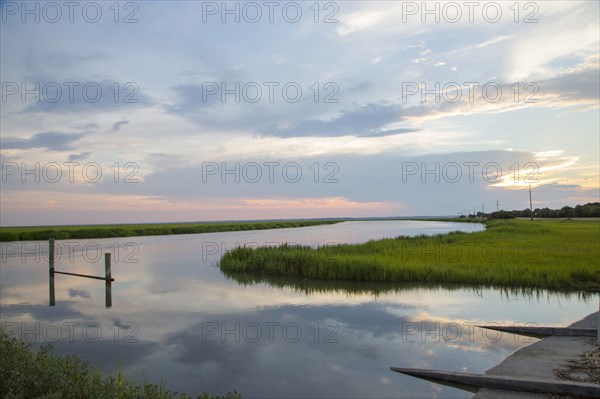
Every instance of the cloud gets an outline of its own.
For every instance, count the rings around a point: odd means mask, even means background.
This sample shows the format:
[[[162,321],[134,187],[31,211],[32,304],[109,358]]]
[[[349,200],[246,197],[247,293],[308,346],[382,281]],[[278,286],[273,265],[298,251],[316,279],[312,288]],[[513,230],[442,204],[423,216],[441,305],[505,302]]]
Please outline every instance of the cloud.
[[[547,93],[548,98],[554,98],[556,102],[552,105],[570,106],[579,103],[597,107],[600,101],[600,70],[598,66],[598,56],[592,59],[560,75],[540,82],[540,93]]]
[[[290,104],[280,99],[273,104],[266,100],[267,92],[263,86],[263,103],[250,104],[244,101],[236,102],[231,94],[223,100],[220,93],[204,96],[204,86],[192,84],[173,87],[177,101],[163,107],[169,114],[184,115],[206,129],[216,129],[221,133],[246,131],[256,136],[271,137],[337,137],[344,136],[367,137],[378,137],[414,132],[415,128],[399,126],[388,127],[389,124],[401,121],[403,108],[399,105],[380,103],[355,104],[352,108],[340,109],[340,105],[334,103],[328,104],[326,115],[334,115],[333,119],[327,120],[322,106],[309,101],[308,96],[300,103]],[[369,81],[363,81],[350,87],[350,91],[364,91],[370,88]],[[297,111],[290,115],[289,106],[297,107]]]
[[[241,89],[243,85],[236,80],[218,79],[213,79],[205,85],[193,84],[187,84],[171,87],[175,98],[173,102],[162,105],[163,110],[172,115],[186,117],[204,129],[217,129],[219,133],[238,132],[242,130],[249,132],[256,132],[263,128],[266,124],[275,121],[284,120],[290,116],[282,112],[280,106],[282,100],[275,104],[268,102],[269,93],[266,86],[262,86],[261,100],[256,103],[250,103],[241,98],[236,99],[234,94],[227,94],[222,97],[221,84],[234,91],[236,86]],[[217,89],[211,84],[219,85]],[[211,93],[212,89],[219,90]]]
[[[99,128],[101,126],[97,123],[90,122],[92,123],[88,123],[80,124],[76,126],[78,129],[85,130],[94,130]]]
[[[38,99],[27,107],[24,112],[42,112],[46,113],[67,112],[106,112],[118,110],[126,111],[150,106],[154,104],[149,96],[145,94],[136,82],[121,82],[115,79],[107,80],[79,79],[68,79],[58,82],[53,78],[38,77],[27,83],[27,87],[37,87]],[[20,97],[14,96],[8,98],[9,102],[21,101]]]
[[[368,28],[381,22],[387,15],[381,11],[360,11],[345,16],[342,18],[340,27],[337,29],[337,33],[342,36],[348,35]]]
[[[434,102],[433,95],[428,95],[426,103],[417,102],[422,96],[423,88],[416,94],[407,98],[412,101],[401,103],[398,97],[370,102],[358,103],[351,107],[341,107],[334,104],[325,114],[322,107],[314,107],[310,104],[298,105],[298,111],[290,115],[284,106],[268,104],[251,104],[223,103],[218,95],[203,97],[202,86],[193,84],[183,85],[173,88],[179,97],[174,104],[165,107],[168,113],[187,116],[203,127],[218,129],[221,133],[246,131],[258,136],[290,138],[295,137],[382,137],[419,131],[423,122],[435,119],[459,116],[494,114],[529,108],[562,108],[579,105],[585,109],[598,106],[599,84],[597,60],[589,58],[579,65],[562,71],[549,78],[531,83],[526,87],[521,83],[518,99],[515,93],[514,82],[507,82],[495,77],[485,80],[479,80],[477,86],[472,87],[465,84],[456,84],[461,92],[457,93],[445,89],[444,81],[440,81],[440,100]],[[507,40],[509,36],[498,36],[472,47],[484,48]],[[349,88],[349,92],[373,89],[371,83],[364,81]],[[501,88],[501,95],[495,99],[495,87]],[[431,89],[436,82],[428,82],[426,88]],[[455,94],[459,94],[459,100],[455,101]]]
[[[128,124],[131,122],[128,120],[123,120],[113,123],[112,128],[113,131],[119,131],[121,126],[124,125]]]
[[[200,85],[196,84],[185,84],[176,86],[172,88],[175,92],[177,96],[177,100],[175,104],[171,105],[166,105],[165,108],[168,112],[178,114],[184,114],[196,111],[199,109],[212,107],[223,103],[221,100],[220,86],[216,87],[212,84],[219,84],[215,81]],[[216,90],[218,91],[214,94],[212,93]],[[235,85],[229,84],[230,87]],[[233,98],[231,96],[227,98]]]
[[[482,19],[481,6],[475,8],[475,23],[469,22],[465,6],[460,23],[438,22],[430,13],[422,23],[423,13],[402,16],[402,2],[344,2],[332,17],[340,19],[338,24],[313,23],[313,12],[305,7],[302,24],[278,23],[259,23],[221,24],[218,15],[212,16],[212,25],[197,24],[201,5],[186,4],[172,9],[157,1],[144,8],[145,23],[132,26],[109,24],[21,24],[17,15],[2,31],[3,78],[19,87],[2,108],[2,157],[16,165],[46,162],[93,160],[104,166],[103,181],[87,186],[78,170],[73,184],[63,180],[57,183],[39,182],[37,198],[31,198],[32,184],[22,184],[20,173],[11,174],[3,195],[16,200],[11,210],[32,202],[29,208],[18,212],[38,224],[31,211],[56,198],[106,207],[104,216],[85,208],[77,216],[66,215],[70,221],[82,222],[91,217],[101,221],[114,207],[123,210],[116,218],[144,221],[160,218],[229,217],[227,198],[237,207],[243,199],[279,200],[278,204],[295,201],[323,201],[340,197],[352,203],[395,202],[413,207],[406,212],[420,214],[463,210],[471,198],[486,197],[486,208],[497,191],[506,195],[499,201],[519,207],[522,192],[499,187],[453,184],[438,190],[423,184],[404,185],[401,173],[402,162],[421,162],[420,156],[450,154],[439,160],[455,159],[458,151],[482,151],[509,148],[528,153],[519,162],[530,162],[535,152],[564,148],[564,154],[542,162],[563,167],[543,170],[545,179],[593,188],[598,186],[597,155],[598,60],[590,57],[598,48],[596,5],[590,2],[539,4],[538,24],[521,23],[533,9],[502,4],[502,20],[494,24]],[[205,185],[199,162],[274,161],[301,163],[305,175],[299,184],[283,183],[278,169],[278,184],[222,184],[219,175]],[[421,103],[419,93],[402,103],[403,82],[434,84],[481,82],[475,100],[470,102],[465,88],[458,104],[445,101]],[[220,93],[203,98],[202,82],[241,83],[257,82],[264,90],[258,103],[236,102],[230,93],[223,102]],[[141,184],[114,184],[115,169],[106,169],[118,160],[120,168],[128,161],[140,165],[136,178],[150,177]],[[63,96],[55,103],[51,85],[38,103],[20,88],[25,81],[28,93],[34,82],[58,82]],[[538,84],[537,103],[524,103],[527,93],[521,85],[521,101],[515,102],[511,87],[519,76]],[[494,104],[481,98],[481,85],[496,80],[503,90],[502,100]],[[304,94],[298,103],[285,102],[280,90],[286,82],[298,82]],[[329,171],[322,168],[328,161],[340,164],[339,185],[318,185]],[[104,95],[95,103],[80,98],[84,84],[97,81]],[[315,81],[320,91],[328,81],[339,85],[335,105],[322,102],[331,91],[323,89],[315,102]],[[138,104],[125,102],[127,81],[139,83]],[[264,82],[280,82],[271,103]],[[163,25],[182,27],[168,37],[155,28]],[[73,103],[63,82],[77,81]],[[190,204],[205,201],[216,208],[198,210]],[[332,9],[320,7],[318,18],[322,21]],[[114,82],[119,83],[119,101],[114,100]],[[82,140],[62,132],[87,134]],[[319,178],[310,164],[319,161]],[[136,68],[132,60],[143,62],[148,68]],[[127,135],[118,134],[128,120]],[[120,169],[120,181],[131,171]],[[243,35],[253,40],[243,43],[238,40]],[[546,189],[556,191],[556,185],[547,184]],[[156,53],[157,43],[166,53]],[[362,172],[348,173],[360,165]],[[88,97],[96,94],[90,85]]]
[[[74,149],[73,143],[85,136],[85,133],[70,134],[61,132],[45,132],[36,134],[28,139],[23,139],[11,137],[5,138],[2,143],[2,149],[17,149],[26,150],[34,148],[45,148],[51,151],[65,151]]]
[[[92,153],[90,152],[82,152],[78,154],[70,154],[68,158],[69,160],[69,162],[75,162],[84,160],[88,158]]]
[[[402,107],[395,105],[368,104],[353,110],[346,110],[342,112],[342,115],[332,120],[326,121],[314,119],[308,119],[297,123],[291,127],[283,128],[271,127],[264,130],[266,134],[283,137],[314,136],[324,136],[328,137],[343,136],[358,136],[362,137],[373,136],[384,136],[417,131],[412,128],[385,130],[384,126],[394,122],[398,122],[402,117]]]
[[[517,93],[515,83],[494,81],[477,83],[472,89],[464,85],[460,87],[460,91],[454,92],[439,90],[440,101],[434,99],[432,94],[426,97],[427,102],[408,107],[402,112],[406,120],[418,124],[428,120],[465,115],[488,114],[493,114],[528,108],[550,108],[554,109],[578,106],[583,110],[598,108],[600,104],[600,72],[597,61],[587,60],[581,64],[550,78],[526,83],[521,82]],[[417,100],[423,98],[422,93],[406,97]],[[444,98],[453,99],[456,95],[458,101],[448,101]],[[425,87],[430,88],[435,86],[431,83]]]
[[[593,3],[575,2],[581,6],[579,10],[560,16],[560,28],[556,27],[556,23],[542,24],[538,30],[531,34],[522,36],[515,44],[509,57],[509,78],[515,81],[542,77],[546,78],[552,75],[554,69],[551,65],[555,62],[559,62],[575,55],[593,55],[598,53],[598,25],[597,6],[593,6]],[[559,28],[561,34],[556,34]]]
[[[85,298],[91,298],[91,294],[88,291],[75,289],[69,289],[68,293],[70,298],[78,297]]]

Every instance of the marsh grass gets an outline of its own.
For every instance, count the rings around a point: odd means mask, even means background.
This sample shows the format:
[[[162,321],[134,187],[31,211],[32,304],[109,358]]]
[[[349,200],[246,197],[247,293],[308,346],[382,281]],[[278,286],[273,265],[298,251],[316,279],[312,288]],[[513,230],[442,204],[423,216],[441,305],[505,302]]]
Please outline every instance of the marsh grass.
[[[121,367],[117,375],[105,377],[101,370],[83,361],[77,356],[58,357],[53,355],[51,346],[43,346],[37,351],[33,351],[30,344],[7,336],[3,330],[0,334],[0,397],[5,399],[54,398],[58,399],[65,398],[115,398],[124,399],[137,398],[160,399],[186,399],[191,397],[186,395],[168,391],[162,381],[159,385],[149,383],[146,379],[142,384],[127,380]],[[239,399],[240,395],[234,392],[223,396],[212,396],[205,394],[197,397],[201,399]]]
[[[488,222],[485,231],[473,233],[454,232],[435,236],[402,237],[372,241],[361,244],[345,244],[316,248],[287,245],[255,248],[239,247],[225,253],[220,262],[221,269],[227,273],[247,273],[266,276],[289,276],[316,279],[329,279],[363,281],[404,282],[467,284],[502,287],[532,287],[563,290],[600,290],[600,224],[598,220],[497,220]]]
[[[337,223],[341,220],[294,220],[290,221],[239,222],[199,223],[153,224],[105,225],[73,226],[49,226],[27,227],[0,227],[0,241],[17,241],[46,240],[50,238],[61,239],[80,239],[105,238],[162,235],[191,234],[222,232],[303,227]]]
[[[483,290],[488,289],[497,291],[503,297],[509,298],[514,297],[540,301],[555,298],[567,300],[575,298],[586,303],[597,298],[597,294],[593,291],[562,289],[550,289],[534,287],[513,287],[492,285],[428,282],[397,282],[363,281],[323,279],[315,279],[276,275],[267,275],[255,273],[223,272],[226,277],[241,286],[250,286],[262,284],[282,290],[290,290],[308,295],[313,294],[342,294],[350,297],[354,296],[369,295],[376,298],[389,294],[414,293],[416,289],[430,292],[437,291],[468,291],[483,297]]]

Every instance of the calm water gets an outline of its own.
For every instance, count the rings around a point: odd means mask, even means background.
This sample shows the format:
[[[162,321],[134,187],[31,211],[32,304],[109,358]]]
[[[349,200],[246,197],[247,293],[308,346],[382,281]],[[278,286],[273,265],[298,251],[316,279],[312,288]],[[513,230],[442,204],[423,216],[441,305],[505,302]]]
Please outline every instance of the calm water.
[[[55,280],[56,305],[50,308],[46,242],[3,243],[0,276],[1,319],[7,332],[39,343],[53,342],[59,354],[77,354],[113,373],[121,366],[139,381],[166,382],[168,388],[182,392],[223,394],[234,388],[245,397],[342,397],[346,398],[371,397],[471,397],[469,393],[410,378],[390,371],[389,366],[429,368],[480,373],[496,364],[513,351],[533,340],[485,331],[473,326],[488,323],[512,324],[527,323],[566,325],[598,309],[598,298],[542,292],[518,293],[490,289],[405,285],[313,282],[282,278],[258,282],[247,276],[225,277],[216,265],[222,252],[237,245],[272,245],[287,242],[310,245],[325,245],[341,242],[358,242],[401,235],[436,234],[454,230],[477,231],[483,226],[457,223],[399,221],[353,222],[306,228],[208,234],[110,239],[57,241],[56,270],[101,275],[104,269],[102,252],[112,252],[113,261],[112,308],[105,308],[105,282],[57,274]]]

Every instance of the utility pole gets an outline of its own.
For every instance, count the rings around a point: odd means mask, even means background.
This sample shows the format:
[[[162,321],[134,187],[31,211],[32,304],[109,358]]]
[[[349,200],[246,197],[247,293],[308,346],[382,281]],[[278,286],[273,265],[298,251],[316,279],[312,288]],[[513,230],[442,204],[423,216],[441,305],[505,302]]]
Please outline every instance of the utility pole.
[[[482,203],[482,214],[486,213],[484,211],[484,203]]]
[[[533,217],[532,200],[531,185],[529,185],[529,190],[530,208],[530,220],[533,221]]]
[[[497,211],[499,211],[499,203],[497,199],[496,202]]]

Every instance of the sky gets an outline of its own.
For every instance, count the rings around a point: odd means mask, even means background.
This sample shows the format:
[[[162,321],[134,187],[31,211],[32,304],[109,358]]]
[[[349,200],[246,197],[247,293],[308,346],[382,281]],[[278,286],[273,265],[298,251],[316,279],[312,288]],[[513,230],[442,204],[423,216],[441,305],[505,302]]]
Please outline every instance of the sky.
[[[375,1],[221,2],[181,1],[111,2],[1,2],[0,34],[1,87],[0,158],[2,169],[0,220],[1,226],[299,218],[443,215],[529,208],[530,185],[534,208],[572,206],[600,200],[600,126],[600,7],[596,1],[450,2]]]

